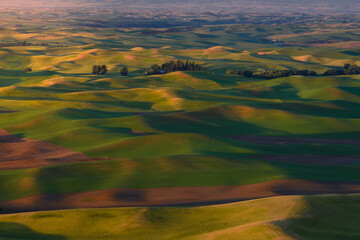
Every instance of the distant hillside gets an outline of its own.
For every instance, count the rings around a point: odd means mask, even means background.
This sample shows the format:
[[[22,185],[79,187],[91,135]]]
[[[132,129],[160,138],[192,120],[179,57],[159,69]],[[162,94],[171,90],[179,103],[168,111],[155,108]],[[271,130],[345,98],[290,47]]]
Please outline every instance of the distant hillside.
[[[135,2],[130,0],[56,0],[52,1],[42,0],[19,0],[15,1],[9,0],[3,0],[1,6],[5,7],[87,7],[117,8],[122,9],[135,9],[144,8],[144,9],[159,8],[172,9],[177,8],[198,10],[201,9],[232,9],[268,11],[279,11],[302,12],[360,12],[360,5],[358,0],[344,0],[340,1],[336,0],[303,0],[301,1],[293,0],[225,0],[221,1],[217,0],[208,0],[204,5],[204,1],[196,0],[175,0],[171,1],[159,0],[140,0]]]

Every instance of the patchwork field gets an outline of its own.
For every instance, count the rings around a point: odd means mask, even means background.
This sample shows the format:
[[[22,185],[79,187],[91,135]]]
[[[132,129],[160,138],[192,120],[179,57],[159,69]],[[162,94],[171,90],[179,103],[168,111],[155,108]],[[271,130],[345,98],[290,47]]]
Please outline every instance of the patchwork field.
[[[284,196],[224,205],[202,207],[184,208],[121,208],[53,211],[10,214],[0,215],[0,233],[1,239],[45,239],[49,240],[78,239],[144,239],[145,235],[152,239],[170,239],[205,240],[255,239],[259,240],[266,239],[317,239],[359,239],[359,194],[337,196],[331,195],[306,197],[296,196]]]
[[[144,233],[151,233],[154,239],[341,239],[359,239],[359,195],[298,196],[298,195],[360,193],[360,75],[326,76],[294,76],[267,80],[225,75],[226,70],[313,70],[320,74],[348,63],[360,64],[358,46],[343,43],[350,41],[360,41],[354,26],[329,24],[329,30],[318,31],[318,25],[293,27],[266,25],[250,26],[234,25],[194,27],[190,29],[174,31],[156,29],[156,33],[139,28],[74,28],[69,26],[35,27],[30,24],[23,26],[1,28],[0,42],[27,41],[31,46],[0,47],[0,164],[0,239],[143,239]],[[207,67],[205,72],[177,72],[148,76],[143,73],[147,67],[177,59],[196,61]],[[107,65],[109,72],[104,75],[91,74],[93,65]],[[120,69],[126,65],[129,69],[129,76],[121,76]],[[138,208],[81,209],[78,208],[125,207],[138,206]],[[25,67],[32,68],[32,72],[24,72]],[[217,203],[227,205],[205,206]],[[43,212],[28,211],[55,210]]]

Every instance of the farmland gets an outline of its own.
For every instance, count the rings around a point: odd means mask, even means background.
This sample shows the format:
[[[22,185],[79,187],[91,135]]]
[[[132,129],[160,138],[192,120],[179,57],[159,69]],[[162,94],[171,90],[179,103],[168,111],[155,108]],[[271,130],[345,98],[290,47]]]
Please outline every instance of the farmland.
[[[83,25],[68,16],[53,24],[39,17],[31,21],[16,15],[0,28],[0,43],[30,43],[24,46],[20,44],[4,45],[0,49],[0,206],[0,238],[63,239],[140,239],[145,232],[151,232],[155,239],[240,239],[300,239],[337,239],[358,239],[358,221],[348,222],[360,213],[357,206],[360,189],[359,161],[360,157],[360,75],[322,76],[327,70],[340,68],[347,64],[360,64],[360,40],[357,19],[350,23],[342,23],[335,17],[321,23],[279,24],[252,23],[242,24],[214,24],[154,28]],[[278,70],[307,70],[317,72],[320,76],[292,76],[266,80],[224,74],[228,70],[245,70],[257,71]],[[144,73],[150,66],[178,60],[194,61],[206,67],[206,71],[180,71],[149,76]],[[93,65],[107,65],[108,73],[100,75],[92,74]],[[119,73],[123,67],[130,69],[126,77]],[[93,232],[78,231],[94,224]],[[319,221],[328,214],[327,221]],[[339,212],[345,215],[337,219]]]

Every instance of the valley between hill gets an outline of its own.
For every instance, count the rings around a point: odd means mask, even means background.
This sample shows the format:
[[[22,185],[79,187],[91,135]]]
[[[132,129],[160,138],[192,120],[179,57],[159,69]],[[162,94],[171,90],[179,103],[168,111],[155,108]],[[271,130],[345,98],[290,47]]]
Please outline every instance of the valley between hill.
[[[360,186],[359,162],[360,158],[360,75],[322,76],[291,76],[268,80],[226,75],[226,70],[249,69],[253,71],[306,69],[321,74],[328,70],[340,68],[347,64],[360,64],[356,23],[323,23],[321,32],[318,24],[289,26],[283,25],[209,25],[183,29],[157,29],[150,32],[140,28],[110,28],[59,26],[39,26],[38,19],[31,25],[20,17],[14,26],[0,29],[0,42],[24,42],[0,48],[0,239],[143,239],[145,232],[157,239],[261,239],[359,239],[359,198]],[[161,64],[178,59],[195,61],[206,67],[206,71],[179,71],[166,74],[146,75],[145,70],[154,64]],[[93,65],[107,65],[108,73],[101,75],[91,74]],[[119,71],[125,67],[129,69],[128,76],[122,76]]]

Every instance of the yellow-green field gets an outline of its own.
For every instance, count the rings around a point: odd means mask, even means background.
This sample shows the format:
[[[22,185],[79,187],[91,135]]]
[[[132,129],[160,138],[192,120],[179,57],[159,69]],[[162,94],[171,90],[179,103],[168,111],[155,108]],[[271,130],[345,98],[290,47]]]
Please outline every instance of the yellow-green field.
[[[360,183],[360,76],[295,76],[267,80],[225,75],[226,70],[314,70],[319,74],[347,63],[360,64],[360,49],[354,45],[350,47],[341,41],[317,45],[312,42],[348,38],[354,43],[358,42],[357,29],[345,24],[323,26],[328,30],[318,31],[319,25],[293,27],[269,25],[260,26],[224,25],[196,27],[171,31],[149,34],[140,28],[113,28],[77,27],[58,25],[37,27],[19,18],[15,23],[26,26],[0,28],[0,42],[26,41],[30,43],[48,43],[50,46],[24,46],[0,48],[0,128],[22,138],[41,140],[85,154],[92,161],[51,161],[37,167],[5,167],[1,162],[15,160],[1,147],[9,149],[11,142],[0,139],[0,206],[3,213],[0,217],[0,239],[221,239],[360,239],[358,195],[310,196],[283,196],[223,205],[197,207],[80,209],[43,212],[31,212],[8,214],[7,203],[13,201],[21,203],[38,196],[47,196],[46,203],[50,203],[59,196],[121,188],[141,189],[183,187],[238,186],[276,181],[302,180],[311,182],[353,184]],[[177,72],[161,75],[145,76],[144,70],[154,64],[161,64],[176,59],[196,61],[207,67],[205,72]],[[20,150],[27,161],[43,150],[40,143],[27,140],[18,141],[29,141],[29,148]],[[91,75],[92,65],[107,65],[109,72],[104,75]],[[283,192],[276,188],[267,190],[277,194],[291,195],[291,188]],[[129,76],[121,76],[120,69],[126,65],[129,69]],[[303,46],[284,46],[291,43],[303,43]],[[273,38],[282,41],[283,45],[272,43]],[[29,66],[33,72],[23,72]]]
[[[359,203],[359,195],[326,195],[309,197],[293,196],[284,196],[224,205],[188,208],[119,208],[70,210],[7,214],[0,216],[0,239],[44,239],[49,240],[74,239],[129,239],[133,240],[148,239],[218,240],[247,239],[265,240],[274,239],[312,239],[317,240],[324,239],[358,239],[360,235],[358,230],[360,226],[359,217],[360,212]]]

